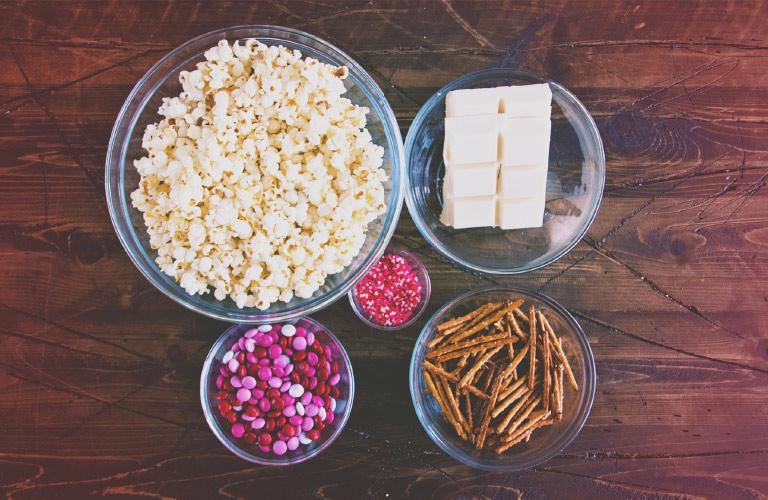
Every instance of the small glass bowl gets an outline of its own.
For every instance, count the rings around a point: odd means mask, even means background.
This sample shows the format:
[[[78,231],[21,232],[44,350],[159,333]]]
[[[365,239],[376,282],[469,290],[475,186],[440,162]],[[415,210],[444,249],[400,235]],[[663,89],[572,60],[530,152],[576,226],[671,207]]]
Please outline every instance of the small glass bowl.
[[[582,428],[591,410],[596,388],[596,372],[593,355],[585,333],[568,311],[552,299],[541,294],[505,287],[489,287],[464,294],[446,304],[432,316],[423,329],[417,340],[410,363],[409,382],[412,400],[418,418],[427,434],[442,450],[453,458],[471,467],[491,471],[516,471],[531,468],[554,457],[570,444]],[[478,450],[470,443],[464,441],[456,435],[453,427],[443,420],[441,410],[427,388],[422,373],[422,364],[426,351],[426,343],[434,337],[435,326],[450,318],[467,313],[490,301],[511,300],[521,298],[543,311],[560,340],[579,387],[578,393],[569,387],[565,392],[563,419],[553,425],[536,430],[528,443],[521,443],[501,455],[490,449]]]
[[[348,292],[348,296],[351,307],[359,319],[367,325],[373,328],[384,331],[395,331],[406,327],[414,323],[425,310],[431,295],[431,282],[425,265],[414,255],[401,247],[393,245],[387,248],[383,255],[392,254],[400,255],[409,263],[416,273],[422,288],[422,293],[421,298],[412,315],[406,322],[398,325],[386,326],[375,323],[371,319],[360,305],[355,293],[355,286]]]
[[[309,314],[329,305],[344,295],[383,253],[394,231],[402,205],[404,186],[404,157],[402,140],[396,118],[382,91],[368,73],[355,61],[335,46],[313,35],[292,29],[275,26],[254,25],[233,27],[216,30],[185,42],[158,61],[138,82],[124,103],[113,128],[106,159],[105,174],[105,190],[111,220],[121,244],[133,263],[152,285],[171,299],[196,312],[225,321],[241,323],[257,323],[281,321]],[[190,295],[170,277],[161,271],[155,262],[157,252],[151,248],[142,214],[130,203],[130,193],[137,188],[140,176],[131,162],[147,153],[141,147],[143,134],[147,125],[159,121],[158,109],[163,98],[177,96],[181,88],[178,79],[180,71],[194,68],[196,63],[204,60],[204,52],[224,38],[230,41],[256,39],[268,45],[282,45],[323,62],[349,68],[349,76],[344,82],[348,91],[343,95],[355,104],[369,108],[366,126],[375,143],[384,147],[383,167],[389,179],[384,182],[385,212],[369,224],[365,242],[351,264],[338,273],[327,277],[324,284],[310,297],[306,299],[295,297],[288,303],[276,302],[266,310],[255,308],[238,308],[231,299],[215,300],[212,291],[205,295]]]
[[[560,258],[578,243],[593,221],[601,202],[605,180],[605,160],[602,142],[594,121],[580,101],[561,85],[530,73],[514,69],[496,68],[467,74],[441,88],[422,106],[408,132],[405,146],[408,169],[406,173],[406,204],[417,228],[434,249],[451,261],[466,269],[491,274],[518,274],[541,268]],[[543,227],[511,230],[487,227],[456,230],[440,222],[442,207],[442,181],[444,174],[443,149],[446,93],[457,89],[494,87],[538,83],[548,83],[552,91],[552,123],[544,221]]]
[[[263,465],[280,466],[296,464],[313,458],[327,448],[338,438],[346,424],[351,412],[355,389],[354,379],[351,362],[345,349],[335,335],[320,323],[308,317],[279,323],[300,326],[315,334],[315,339],[330,347],[334,360],[339,363],[340,382],[336,385],[340,391],[335,412],[335,418],[332,424],[326,426],[321,432],[321,438],[307,445],[300,445],[295,451],[287,451],[285,455],[265,454],[258,448],[258,444],[250,445],[241,440],[233,440],[229,431],[230,423],[221,417],[216,407],[215,395],[218,390],[216,386],[216,379],[223,357],[236,341],[247,331],[258,326],[242,324],[234,325],[227,329],[213,345],[204,362],[200,382],[200,398],[206,421],[217,439],[231,452],[242,459]]]

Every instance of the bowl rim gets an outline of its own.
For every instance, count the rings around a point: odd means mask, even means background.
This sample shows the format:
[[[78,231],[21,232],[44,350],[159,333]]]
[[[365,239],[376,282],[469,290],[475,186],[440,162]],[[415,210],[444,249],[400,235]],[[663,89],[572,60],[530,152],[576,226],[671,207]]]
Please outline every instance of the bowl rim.
[[[323,324],[307,316],[302,316],[282,323],[296,323],[300,321],[306,321],[316,328],[323,330],[337,347],[348,367],[349,393],[344,413],[339,415],[338,425],[334,419],[334,429],[327,439],[309,453],[302,454],[299,458],[292,460],[282,460],[280,456],[276,461],[268,460],[256,455],[248,453],[233,445],[231,440],[226,437],[226,431],[220,428],[211,405],[207,404],[208,379],[211,375],[216,352],[230,334],[239,329],[255,328],[259,325],[240,323],[229,326],[212,345],[204,361],[201,369],[199,395],[204,416],[209,428],[220,443],[232,453],[240,458],[253,463],[270,466],[287,466],[301,463],[317,456],[327,449],[341,434],[347,423],[352,411],[355,393],[355,382],[352,364],[346,349],[336,335]]]
[[[465,292],[448,301],[435,312],[427,321],[416,339],[409,364],[409,388],[412,404],[418,420],[426,434],[442,451],[455,460],[477,469],[499,472],[511,472],[529,469],[548,461],[560,454],[581,432],[591,412],[596,392],[597,382],[597,374],[594,356],[587,335],[579,323],[568,310],[554,299],[539,292],[503,285],[490,285]],[[571,326],[575,336],[584,349],[583,369],[591,383],[591,390],[585,394],[584,411],[569,435],[557,446],[540,456],[528,462],[515,465],[481,463],[463,453],[455,453],[439,438],[426,417],[425,412],[417,407],[417,399],[414,390],[417,384],[416,379],[421,370],[416,364],[416,354],[430,332],[429,326],[438,316],[466,299],[487,292],[504,292],[517,293],[525,297],[531,297],[546,304],[562,316]]]
[[[579,243],[593,223],[603,199],[606,175],[606,166],[604,146],[599,130],[594,119],[584,105],[573,93],[557,82],[528,71],[515,68],[494,67],[479,70],[465,74],[449,82],[434,93],[421,107],[414,118],[406,136],[405,145],[405,159],[409,162],[417,130],[421,128],[429,112],[449,91],[464,88],[465,83],[486,76],[500,76],[529,78],[548,84],[562,94],[564,98],[570,102],[585,121],[589,135],[593,138],[597,154],[595,164],[599,186],[599,195],[590,215],[578,235],[574,235],[569,243],[548,259],[534,266],[520,266],[512,268],[502,269],[479,265],[459,258],[435,238],[431,234],[422,218],[418,214],[417,205],[410,182],[410,176],[406,171],[405,182],[405,202],[416,227],[432,248],[451,262],[464,269],[490,275],[517,275],[537,270],[553,263],[563,257]]]
[[[133,86],[116,117],[110,136],[105,161],[105,195],[111,223],[123,249],[139,272],[161,293],[186,308],[209,317],[229,322],[256,324],[283,321],[308,315],[332,304],[344,295],[373,265],[382,255],[395,231],[403,205],[406,175],[404,144],[394,112],[381,88],[364,68],[348,54],[324,39],[300,30],[274,25],[239,25],[220,28],[194,37],[177,46],[152,65]],[[162,83],[151,83],[150,79],[158,74],[163,66],[193,45],[210,42],[211,46],[226,33],[235,31],[250,31],[249,35],[237,36],[236,40],[247,38],[264,39],[290,35],[303,40],[287,40],[299,45],[306,45],[307,41],[321,45],[323,51],[341,60],[355,72],[359,85],[370,98],[370,104],[382,124],[391,158],[391,203],[384,215],[383,227],[372,250],[355,272],[351,273],[346,282],[324,294],[311,297],[302,304],[276,312],[262,311],[256,308],[238,308],[219,305],[214,302],[197,301],[157,267],[152,256],[145,252],[130,221],[129,206],[124,190],[119,188],[126,170],[126,153],[131,135],[127,131],[132,131],[148,101]],[[121,182],[110,182],[112,170],[118,174]]]
[[[413,324],[424,312],[427,308],[431,295],[431,279],[426,265],[411,251],[396,244],[390,244],[386,249],[382,257],[389,253],[403,255],[413,260],[418,266],[419,278],[423,273],[422,288],[422,296],[421,305],[413,316],[405,322],[399,325],[386,326],[377,324],[370,320],[367,316],[361,309],[355,296],[354,284],[347,294],[351,308],[355,314],[362,322],[371,327],[378,330],[392,332],[405,328]]]

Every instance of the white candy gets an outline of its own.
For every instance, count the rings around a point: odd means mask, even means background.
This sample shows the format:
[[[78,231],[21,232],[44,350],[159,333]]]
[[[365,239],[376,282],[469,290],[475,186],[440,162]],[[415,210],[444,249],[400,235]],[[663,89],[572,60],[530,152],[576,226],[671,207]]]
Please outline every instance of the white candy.
[[[269,324],[263,324],[258,327],[258,330],[263,333],[266,333],[272,330],[272,326]]]
[[[290,324],[286,324],[282,326],[281,331],[282,335],[286,337],[291,337],[295,335],[296,333],[296,329],[294,325]]]
[[[304,393],[304,387],[300,384],[292,384],[288,390],[288,391],[290,395],[291,396],[295,398],[301,397]]]

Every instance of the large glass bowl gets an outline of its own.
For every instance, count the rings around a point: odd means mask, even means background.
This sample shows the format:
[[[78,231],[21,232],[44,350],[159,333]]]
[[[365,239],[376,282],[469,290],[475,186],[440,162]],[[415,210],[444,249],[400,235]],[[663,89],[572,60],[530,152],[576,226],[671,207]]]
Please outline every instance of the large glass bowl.
[[[131,259],[145,277],[161,292],[186,307],[211,317],[233,322],[250,323],[282,320],[305,315],[327,306],[345,294],[352,286],[382,255],[393,233],[401,210],[404,185],[404,158],[402,141],[396,119],[380,88],[361,66],[336,47],[314,36],[297,30],[273,26],[239,26],[214,31],[186,42],[165,56],[146,73],[132,90],[118,116],[111,136],[106,161],[105,187],[110,216],[120,241]],[[132,162],[146,153],[140,146],[146,125],[159,121],[158,111],[162,98],[178,95],[181,89],[178,79],[180,71],[191,69],[204,58],[204,52],[222,39],[233,41],[255,38],[268,45],[282,45],[324,62],[348,67],[350,76],[344,81],[348,89],[345,96],[354,103],[369,108],[367,127],[375,143],[384,147],[383,167],[389,178],[384,184],[386,212],[369,225],[366,240],[358,256],[342,272],[329,276],[322,287],[307,299],[295,298],[289,303],[276,303],[264,311],[254,308],[238,309],[232,300],[217,301],[211,294],[191,296],[171,278],[162,272],[155,263],[156,252],[150,247],[141,213],[130,204],[130,193],[137,188],[139,176]]]
[[[516,471],[533,467],[554,457],[570,444],[583,427],[590,412],[595,395],[596,383],[596,372],[593,355],[585,333],[575,319],[559,304],[552,299],[541,294],[505,287],[492,287],[466,293],[447,303],[430,318],[417,339],[410,363],[409,382],[412,400],[418,418],[424,429],[437,446],[454,459],[472,467],[492,471]],[[490,449],[478,450],[471,444],[459,438],[451,425],[444,421],[440,407],[427,389],[422,373],[422,363],[426,354],[427,344],[435,335],[435,326],[453,317],[465,314],[486,303],[523,298],[529,304],[533,304],[544,313],[560,340],[579,387],[578,393],[567,386],[564,397],[563,419],[553,425],[536,430],[528,443],[520,443],[501,455]]]
[[[406,176],[406,203],[417,228],[434,249],[451,261],[464,268],[488,274],[517,274],[537,269],[553,262],[573,248],[588,230],[599,208],[605,181],[605,156],[600,136],[594,121],[580,101],[561,85],[526,72],[514,69],[499,68],[479,71],[465,75],[443,87],[428,100],[417,114],[408,132],[405,145],[408,168]],[[445,169],[442,156],[444,137],[445,97],[451,90],[529,84],[548,83],[552,91],[552,122],[544,224],[541,228],[503,230],[496,228],[477,228],[456,230],[439,222],[442,205],[442,181]]]
[[[313,458],[329,447],[340,435],[350,415],[354,398],[355,386],[351,362],[344,347],[331,331],[318,322],[308,317],[281,323],[289,323],[313,333],[315,338],[331,349],[333,360],[339,363],[340,382],[336,385],[340,391],[335,410],[335,420],[321,431],[320,439],[279,456],[262,452],[257,444],[249,445],[242,440],[233,440],[229,429],[231,424],[220,415],[216,407],[218,403],[214,397],[217,391],[216,378],[224,356],[244,333],[251,329],[253,325],[234,325],[225,331],[212,347],[204,362],[200,382],[200,398],[205,418],[210,428],[218,440],[231,452],[242,459],[263,465],[279,466],[296,464]]]

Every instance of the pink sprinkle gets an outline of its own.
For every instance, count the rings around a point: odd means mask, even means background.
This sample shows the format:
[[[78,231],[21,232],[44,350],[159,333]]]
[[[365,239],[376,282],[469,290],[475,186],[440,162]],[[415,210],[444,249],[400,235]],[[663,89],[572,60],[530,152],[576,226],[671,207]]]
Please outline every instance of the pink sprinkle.
[[[395,326],[403,324],[411,318],[422,297],[422,289],[417,273],[404,257],[396,254],[385,254],[355,286],[354,290],[355,296],[364,313],[373,323],[383,326]]]

